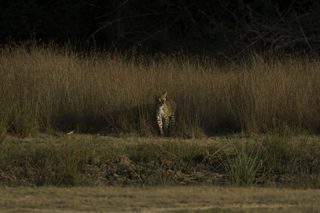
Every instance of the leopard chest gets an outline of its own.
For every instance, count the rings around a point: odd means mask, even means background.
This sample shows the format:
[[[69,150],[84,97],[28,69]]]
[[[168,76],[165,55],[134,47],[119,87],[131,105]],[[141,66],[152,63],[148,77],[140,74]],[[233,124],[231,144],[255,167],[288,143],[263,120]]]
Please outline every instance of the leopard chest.
[[[165,105],[163,105],[159,107],[157,111],[158,116],[165,118],[169,117],[170,116],[170,112],[169,108]]]

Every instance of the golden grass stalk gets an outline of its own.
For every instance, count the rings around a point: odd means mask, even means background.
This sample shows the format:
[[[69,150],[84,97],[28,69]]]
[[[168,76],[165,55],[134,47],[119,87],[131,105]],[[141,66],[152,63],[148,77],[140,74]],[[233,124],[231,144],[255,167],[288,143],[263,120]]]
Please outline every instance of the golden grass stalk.
[[[73,130],[89,132],[112,133],[134,132],[144,135],[156,134],[153,104],[153,96],[167,90],[168,95],[177,102],[178,108],[177,135],[188,137],[194,137],[219,133],[244,131],[249,132],[262,132],[277,131],[282,129],[303,130],[314,133],[319,131],[320,123],[320,99],[319,92],[320,68],[319,59],[289,57],[265,59],[258,55],[253,54],[251,58],[241,63],[218,66],[208,60],[197,60],[192,58],[166,57],[156,60],[148,60],[140,57],[129,59],[117,54],[102,54],[92,53],[87,56],[81,56],[65,48],[35,46],[27,49],[22,46],[16,47],[1,47],[0,52],[0,88],[1,126],[10,131],[24,135],[53,129],[66,131]]]

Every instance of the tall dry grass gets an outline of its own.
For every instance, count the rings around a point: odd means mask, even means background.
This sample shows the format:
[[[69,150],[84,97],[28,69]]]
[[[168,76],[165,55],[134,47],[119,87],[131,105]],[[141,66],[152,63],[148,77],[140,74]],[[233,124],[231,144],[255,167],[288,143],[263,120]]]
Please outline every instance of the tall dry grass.
[[[141,57],[129,58],[114,54],[101,55],[93,53],[88,56],[82,56],[64,48],[34,46],[33,48],[12,47],[0,48],[0,129],[2,133],[8,131],[26,135],[42,131],[60,130],[67,131],[72,130],[89,132],[112,133],[133,132],[144,135],[152,135],[156,133],[153,105],[153,96],[167,90],[168,95],[177,102],[178,108],[177,135],[191,137],[229,132],[261,132],[295,130],[302,130],[315,133],[320,130],[320,59],[287,57],[283,58],[270,57],[266,59],[254,54],[246,61],[220,66],[208,60],[200,60],[182,57],[162,57],[156,60],[148,60]]]

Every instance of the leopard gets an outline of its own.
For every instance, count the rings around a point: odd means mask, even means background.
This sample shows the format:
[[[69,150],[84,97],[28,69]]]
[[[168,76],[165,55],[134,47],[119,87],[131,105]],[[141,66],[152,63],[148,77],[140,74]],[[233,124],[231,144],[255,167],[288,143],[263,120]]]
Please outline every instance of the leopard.
[[[176,110],[177,106],[175,102],[171,99],[167,99],[167,92],[165,92],[159,96],[155,96],[156,106],[156,118],[157,124],[159,131],[160,136],[172,136],[175,127],[176,121]]]

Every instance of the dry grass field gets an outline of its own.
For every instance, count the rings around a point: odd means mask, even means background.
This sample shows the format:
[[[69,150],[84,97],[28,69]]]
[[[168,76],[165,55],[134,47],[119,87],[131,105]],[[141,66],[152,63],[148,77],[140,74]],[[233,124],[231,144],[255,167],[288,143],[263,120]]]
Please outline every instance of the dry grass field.
[[[0,212],[36,212],[51,213],[100,212],[284,212],[320,212],[320,191],[317,189],[301,189],[257,188],[237,188],[205,186],[195,187],[189,187],[177,186],[175,187],[149,187],[145,188],[103,187],[85,187],[63,188],[46,187],[34,188],[0,188]]]
[[[124,56],[113,54],[90,53],[85,55],[71,51],[68,47],[58,48],[51,46],[5,46],[0,49],[0,124],[2,132],[7,131],[25,136],[34,134],[40,131],[69,131],[74,130],[80,132],[108,134],[134,133],[143,136],[157,135],[157,131],[154,126],[153,96],[168,90],[168,96],[177,102],[178,114],[177,136],[186,138],[237,132],[263,133],[287,131],[318,133],[320,128],[320,85],[320,61],[316,58],[302,58],[290,56],[283,57],[277,56],[265,57],[254,54],[245,60],[225,65],[218,65],[211,59],[181,56],[145,58],[137,56]]]

